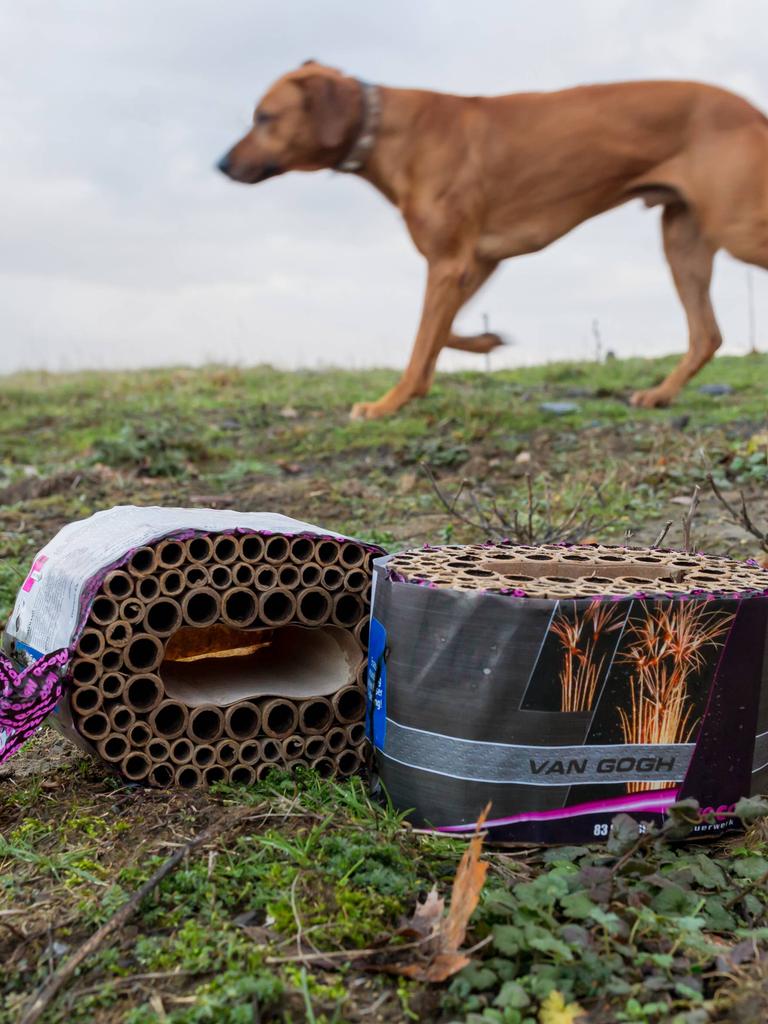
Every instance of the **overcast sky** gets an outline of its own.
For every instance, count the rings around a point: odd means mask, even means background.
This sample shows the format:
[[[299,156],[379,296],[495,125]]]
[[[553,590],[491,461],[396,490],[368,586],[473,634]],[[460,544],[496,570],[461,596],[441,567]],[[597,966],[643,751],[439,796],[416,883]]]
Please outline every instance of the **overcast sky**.
[[[527,0],[390,0],[385,4],[336,0],[22,0],[0,6],[0,347],[2,369],[106,367],[218,361],[283,365],[403,365],[414,335],[424,278],[423,267],[394,208],[363,181],[330,172],[289,175],[252,188],[235,185],[213,170],[214,161],[246,128],[254,101],[279,74],[311,56],[374,82],[473,93],[558,88],[579,83],[650,77],[692,78],[724,84],[768,110],[765,0]],[[593,356],[592,321],[597,318],[604,344],[625,355],[683,350],[685,325],[661,254],[657,213],[634,203],[588,223],[540,254],[509,261],[459,318],[459,328],[480,330],[483,314],[518,340],[512,351],[494,356],[494,365]],[[747,348],[747,270],[721,253],[713,292],[729,353]],[[760,344],[768,349],[768,275],[752,271]],[[476,356],[445,355],[440,366],[478,365]]]

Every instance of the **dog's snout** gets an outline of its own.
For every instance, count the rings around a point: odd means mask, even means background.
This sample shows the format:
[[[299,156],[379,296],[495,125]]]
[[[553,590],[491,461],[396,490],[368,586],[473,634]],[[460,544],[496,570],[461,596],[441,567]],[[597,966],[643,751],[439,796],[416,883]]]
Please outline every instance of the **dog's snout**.
[[[231,170],[231,156],[230,152],[226,152],[217,162],[216,166],[223,174],[229,175]]]

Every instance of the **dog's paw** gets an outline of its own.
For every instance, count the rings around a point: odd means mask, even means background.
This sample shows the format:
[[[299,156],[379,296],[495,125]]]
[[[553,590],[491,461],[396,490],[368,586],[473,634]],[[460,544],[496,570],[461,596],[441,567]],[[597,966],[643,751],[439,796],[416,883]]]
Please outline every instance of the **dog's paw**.
[[[378,403],[374,402],[360,402],[354,404],[350,411],[350,420],[371,420],[380,418],[388,414],[389,410]]]
[[[640,408],[652,408],[668,406],[671,402],[673,396],[661,387],[658,387],[636,392],[630,397],[630,404],[635,407]]]

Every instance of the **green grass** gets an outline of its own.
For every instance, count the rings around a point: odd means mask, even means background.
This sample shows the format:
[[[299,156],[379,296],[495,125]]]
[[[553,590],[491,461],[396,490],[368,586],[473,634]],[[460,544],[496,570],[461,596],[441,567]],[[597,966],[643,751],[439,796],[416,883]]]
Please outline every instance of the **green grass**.
[[[252,808],[252,816],[180,865],[141,906],[135,919],[86,963],[44,1017],[46,1021],[196,1024],[262,1021],[377,1022],[420,1020],[537,1024],[552,992],[587,1009],[591,1023],[692,1024],[765,1020],[766,960],[756,961],[749,950],[768,951],[768,831],[759,822],[735,840],[686,846],[653,841],[635,852],[601,847],[491,852],[489,878],[467,942],[485,942],[471,965],[443,986],[427,986],[363,968],[353,955],[390,937],[434,884],[445,897],[463,848],[460,841],[415,834],[393,810],[369,801],[362,783],[336,784],[277,776],[251,789],[172,794],[125,788],[46,729],[0,772],[0,912],[0,956],[0,1023],[15,1022],[26,998],[175,848],[233,804]],[[294,515],[397,548],[441,540],[478,541],[484,532],[443,509],[421,467],[427,462],[447,495],[468,478],[483,512],[526,513],[529,472],[534,492],[533,527],[539,536],[583,502],[573,530],[611,540],[649,542],[666,519],[680,520],[682,498],[711,471],[728,491],[742,487],[762,514],[768,477],[768,357],[718,358],[668,410],[636,411],[626,403],[631,390],[658,382],[672,360],[635,360],[441,376],[432,394],[388,421],[352,424],[346,416],[353,401],[375,397],[395,380],[390,371],[282,373],[269,368],[146,371],[133,374],[20,375],[0,381],[0,616],[5,618],[33,554],[65,523],[104,507],[129,502],[267,509]],[[723,521],[713,500],[705,498],[695,531],[698,546],[745,557],[760,553],[757,541]],[[295,956],[299,937],[304,949],[350,953],[348,961],[270,962]],[[578,410],[563,417],[546,414],[539,405],[552,400],[577,402]],[[732,393],[716,398],[697,391],[705,382],[729,383]]]

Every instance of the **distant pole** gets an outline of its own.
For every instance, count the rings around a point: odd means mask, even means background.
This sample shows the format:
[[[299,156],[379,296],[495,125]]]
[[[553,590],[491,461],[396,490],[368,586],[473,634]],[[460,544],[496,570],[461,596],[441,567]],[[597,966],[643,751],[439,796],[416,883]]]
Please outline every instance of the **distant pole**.
[[[754,301],[753,278],[753,272],[751,267],[747,267],[746,273],[747,279],[749,337],[749,354],[757,354],[756,337],[756,322]]]
[[[601,363],[602,353],[602,340],[599,328],[599,322],[597,318],[594,318],[592,322],[592,332],[595,342],[595,358],[597,363]]]

